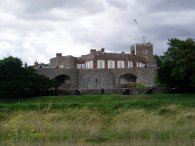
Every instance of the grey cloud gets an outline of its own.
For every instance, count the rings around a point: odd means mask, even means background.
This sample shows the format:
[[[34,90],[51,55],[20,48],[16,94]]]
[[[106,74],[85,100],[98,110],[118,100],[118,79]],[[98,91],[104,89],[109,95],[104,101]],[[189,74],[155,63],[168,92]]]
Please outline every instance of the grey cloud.
[[[59,19],[65,20],[69,20],[78,18],[82,16],[88,15],[92,15],[97,13],[102,12],[105,10],[104,4],[100,1],[84,0],[81,1],[77,0],[70,0],[72,1],[66,0],[15,0],[11,3],[10,1],[2,0],[1,0],[0,4],[0,8],[3,7],[5,12],[7,13],[11,13],[18,17],[20,19],[24,19],[43,20],[61,20]],[[53,15],[53,11],[59,11],[62,13],[59,15],[67,15],[67,17],[63,17],[61,18],[55,15]]]
[[[190,10],[194,10],[195,2],[194,0],[139,0],[138,2],[138,6],[141,5],[145,6],[146,9],[150,11],[156,12],[163,11],[167,12],[168,11],[177,11]]]
[[[173,38],[185,39],[191,37],[189,38],[194,38],[195,34],[195,31],[191,29],[191,27],[182,26],[172,25],[165,25],[163,26],[153,26],[151,30],[151,28],[144,28],[142,29],[142,33],[146,36],[146,40],[152,42],[154,45],[154,50],[155,54],[162,55],[164,51],[165,52],[168,47],[167,45],[168,39]]]
[[[107,0],[107,3],[111,6],[121,9],[123,9],[123,10],[127,8],[128,6],[128,1],[126,0],[119,0],[121,1],[117,0]]]
[[[81,10],[86,12],[90,14],[91,13],[96,13],[100,11],[104,10],[104,7],[102,3],[98,1],[86,0],[79,1],[79,0],[59,0],[37,0],[35,3],[35,0],[21,0],[19,1],[23,1],[21,2],[25,4],[25,11],[27,14],[31,14],[31,15],[35,13],[46,13],[52,10],[53,9],[64,9],[68,11],[72,11],[72,10],[80,12]]]

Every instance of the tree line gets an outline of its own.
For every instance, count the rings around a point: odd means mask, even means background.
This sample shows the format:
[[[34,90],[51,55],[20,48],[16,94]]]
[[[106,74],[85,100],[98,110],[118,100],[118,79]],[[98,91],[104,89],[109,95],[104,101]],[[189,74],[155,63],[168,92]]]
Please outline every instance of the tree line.
[[[21,59],[12,57],[11,56],[0,60],[0,97],[4,98],[5,97],[16,98],[21,97],[25,97],[39,95],[40,93],[40,91],[48,90],[50,88],[55,88],[59,86],[59,82],[54,80],[52,80],[42,75],[37,74],[35,70],[31,67],[27,67],[27,65],[25,65],[23,66]]]
[[[189,38],[185,40],[181,40],[176,38],[173,38],[168,40],[168,49],[164,54],[163,56],[158,56],[156,57],[157,61],[157,68],[158,66],[157,73],[157,83],[158,83],[162,86],[168,87],[170,88],[177,87],[186,91],[189,89],[193,90],[195,87],[195,42],[193,39]]]

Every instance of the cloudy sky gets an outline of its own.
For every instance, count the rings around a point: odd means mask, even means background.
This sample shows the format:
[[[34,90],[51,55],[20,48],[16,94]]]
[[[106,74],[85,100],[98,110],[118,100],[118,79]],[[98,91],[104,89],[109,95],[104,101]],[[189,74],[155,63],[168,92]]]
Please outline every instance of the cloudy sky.
[[[154,53],[160,55],[167,49],[167,39],[175,37],[182,39],[185,39],[189,37],[194,38],[195,34],[195,0],[0,0],[0,59],[10,56],[18,57],[29,64],[33,64],[35,60],[41,62],[48,63],[50,58],[55,56],[56,52],[61,52],[65,55],[79,56],[83,54],[87,54],[91,48],[104,48],[108,51],[119,52],[124,51],[129,53],[129,46],[133,44],[133,32],[135,32],[136,40],[137,43],[143,43],[143,35],[147,43],[149,41],[154,44]],[[137,25],[133,22],[134,18],[137,20]]]

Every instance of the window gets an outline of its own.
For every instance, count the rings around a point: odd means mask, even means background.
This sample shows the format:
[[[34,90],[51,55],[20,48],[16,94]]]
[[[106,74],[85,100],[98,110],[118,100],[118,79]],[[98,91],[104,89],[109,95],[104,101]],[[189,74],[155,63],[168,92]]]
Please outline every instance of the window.
[[[124,61],[118,61],[117,64],[118,64],[118,68],[124,68]]]
[[[145,64],[141,63],[140,62],[140,67],[145,67]]]
[[[65,68],[64,65],[59,65],[59,68]]]
[[[108,67],[109,69],[114,68],[115,68],[115,61],[111,60],[108,60]]]
[[[143,54],[148,54],[148,50],[143,50]]]
[[[77,69],[85,69],[85,64],[77,64]]]
[[[97,63],[97,68],[101,69],[105,68],[105,61],[103,60],[98,60]]]
[[[142,63],[140,63],[142,62],[137,62],[137,67],[144,67],[146,65]]]
[[[86,69],[85,64],[81,64],[81,69],[85,69],[85,67]]]
[[[133,62],[132,61],[128,61],[128,68],[132,68],[133,66]]]
[[[81,69],[81,64],[77,64],[77,69]]]
[[[85,63],[86,69],[92,69],[93,67],[93,61],[89,61]]]
[[[137,67],[140,67],[140,63],[138,61],[137,63]]]

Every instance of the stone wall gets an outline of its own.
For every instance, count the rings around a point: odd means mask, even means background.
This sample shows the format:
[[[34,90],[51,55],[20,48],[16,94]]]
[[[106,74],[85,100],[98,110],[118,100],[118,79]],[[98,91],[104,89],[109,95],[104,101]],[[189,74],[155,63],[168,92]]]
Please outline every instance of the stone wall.
[[[115,76],[113,72],[111,70],[99,69],[93,70],[95,69],[86,69],[84,70],[79,70],[79,81],[78,79],[79,83],[79,87],[77,88],[82,89],[100,89],[105,88],[103,89],[114,88],[115,86]]]
[[[51,69],[53,68],[45,69],[38,69],[37,72],[50,78],[54,79],[59,76],[61,75],[65,75],[69,77],[70,79],[70,85],[71,83],[70,89],[103,89],[101,88],[107,89],[111,89],[118,88],[120,85],[120,77],[127,74],[136,76],[136,82],[145,85],[146,87],[150,87],[155,85],[154,80],[154,78],[156,74],[156,68],[143,67],[145,68],[141,68],[121,69],[80,69],[82,70],[74,69],[63,69],[59,68]]]
[[[49,79],[54,79],[59,76],[61,75],[65,75],[69,77],[70,77],[70,87],[71,89],[75,89],[78,88],[78,70],[76,69],[66,69],[56,68],[52,69],[54,68],[50,68],[46,69],[42,68],[40,69],[39,70],[38,68],[37,73],[45,76],[51,78]]]
[[[50,61],[50,67],[53,68],[67,68],[76,69],[77,59],[76,57],[70,56],[62,56],[62,54],[60,53],[56,53],[56,57],[55,58],[51,58]]]

